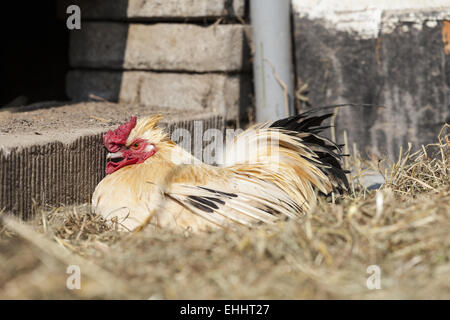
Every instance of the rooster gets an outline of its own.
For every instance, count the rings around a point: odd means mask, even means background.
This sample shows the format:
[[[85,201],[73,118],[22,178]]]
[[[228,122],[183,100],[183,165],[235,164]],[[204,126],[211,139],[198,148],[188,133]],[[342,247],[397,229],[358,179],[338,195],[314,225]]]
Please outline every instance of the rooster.
[[[139,230],[148,225],[177,230],[203,231],[218,228],[233,228],[238,225],[255,226],[264,223],[273,223],[286,218],[298,218],[305,214],[316,200],[317,191],[327,195],[334,191],[341,193],[348,190],[347,172],[341,168],[342,145],[338,145],[319,134],[327,127],[321,125],[322,121],[330,117],[333,113],[317,116],[312,110],[301,114],[273,122],[256,125],[246,130],[233,139],[232,143],[226,146],[224,163],[218,166],[203,163],[172,141],[157,123],[163,118],[159,115],[138,119],[132,117],[130,121],[121,125],[114,131],[110,130],[103,137],[103,142],[109,152],[107,156],[106,177],[97,185],[92,198],[93,210],[107,219],[115,219],[123,229],[130,231]],[[248,144],[257,146],[256,151],[243,155]]]

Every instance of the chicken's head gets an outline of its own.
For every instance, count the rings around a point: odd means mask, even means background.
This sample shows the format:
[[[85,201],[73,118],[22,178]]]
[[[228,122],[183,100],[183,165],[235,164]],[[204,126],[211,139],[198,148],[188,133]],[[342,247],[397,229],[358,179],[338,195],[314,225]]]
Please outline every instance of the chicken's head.
[[[142,163],[146,160],[154,155],[158,150],[157,145],[165,136],[161,129],[155,126],[163,118],[159,115],[151,117],[140,119],[138,122],[136,117],[132,117],[127,123],[120,125],[117,129],[108,131],[103,137],[103,143],[109,152],[107,158],[106,173],[110,174],[125,166]]]

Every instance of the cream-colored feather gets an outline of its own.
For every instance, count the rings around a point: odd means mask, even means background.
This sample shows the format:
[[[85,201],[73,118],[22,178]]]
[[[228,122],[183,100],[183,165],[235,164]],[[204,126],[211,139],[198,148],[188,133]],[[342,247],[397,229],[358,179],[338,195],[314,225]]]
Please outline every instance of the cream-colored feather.
[[[238,225],[253,226],[263,223],[273,223],[280,219],[301,217],[316,200],[316,190],[326,194],[337,188],[346,189],[347,182],[343,171],[338,163],[341,156],[338,147],[315,133],[320,127],[306,124],[319,122],[313,117],[304,119],[301,115],[293,121],[288,119],[282,120],[280,127],[271,126],[267,123],[250,128],[237,137],[226,149],[224,165],[217,167],[199,162],[190,154],[170,140],[164,131],[156,126],[161,116],[140,119],[128,136],[127,145],[131,144],[135,139],[144,139],[155,145],[158,151],[143,163],[126,166],[107,176],[100,182],[94,193],[92,202],[96,212],[109,219],[116,219],[125,230],[136,230],[146,225],[182,230],[188,228],[195,231],[219,228],[233,228]]]

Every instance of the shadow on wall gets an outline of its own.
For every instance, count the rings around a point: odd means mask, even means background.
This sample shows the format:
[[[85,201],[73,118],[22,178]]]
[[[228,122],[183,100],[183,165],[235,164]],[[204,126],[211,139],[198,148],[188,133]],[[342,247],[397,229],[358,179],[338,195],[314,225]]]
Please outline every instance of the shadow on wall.
[[[2,43],[2,50],[0,50],[0,108],[5,107],[13,108],[40,101],[67,100],[65,92],[65,77],[69,67],[67,55],[68,51],[69,31],[66,27],[65,20],[57,19],[57,0],[41,0],[24,3],[20,1],[7,1],[2,8],[3,15],[0,28]]]
[[[108,78],[106,82],[99,81],[83,86],[78,82],[73,90],[79,90],[78,86],[86,91],[77,100],[85,101],[102,100],[117,101],[122,83],[122,72],[114,72],[115,68],[110,68],[111,64],[116,65],[120,69],[123,64],[128,33],[128,24],[123,23],[115,24],[111,22],[126,18],[128,5],[128,0],[119,0],[102,7],[115,13],[111,21],[97,21],[95,17],[99,1],[83,1],[45,0],[28,4],[26,10],[17,2],[9,2],[8,10],[11,14],[7,15],[1,30],[4,34],[2,40],[6,50],[0,50],[0,108],[16,111],[27,111],[33,109],[51,107],[69,103],[70,92],[67,92],[66,82],[71,70],[84,70],[88,72],[104,71]],[[81,12],[81,30],[69,30],[66,23],[71,14],[67,12],[67,8],[72,4],[79,5]],[[97,54],[99,43],[106,46],[105,50],[110,53],[107,57]],[[100,36],[105,41],[97,41]],[[112,28],[111,25],[118,25],[118,28]],[[87,91],[90,87],[96,90]],[[20,12],[20,17],[14,13]],[[81,43],[86,41],[90,43]]]
[[[116,0],[105,5],[104,1],[94,0],[78,0],[70,1],[62,0],[59,5],[58,14],[63,16],[68,5],[75,4],[79,6],[81,11],[81,30],[74,30],[70,31],[69,59],[71,72],[66,75],[66,91],[69,98],[77,97],[73,101],[99,101],[106,100],[112,102],[118,102],[123,79],[123,69],[128,36],[129,24],[124,22],[127,18],[128,0]]]

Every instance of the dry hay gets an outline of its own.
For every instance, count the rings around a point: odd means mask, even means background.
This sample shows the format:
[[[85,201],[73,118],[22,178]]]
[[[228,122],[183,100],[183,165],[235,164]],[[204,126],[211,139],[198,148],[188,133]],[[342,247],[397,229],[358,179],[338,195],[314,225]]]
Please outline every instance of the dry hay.
[[[88,206],[49,208],[37,208],[37,219],[32,223],[20,223],[5,216],[0,227],[0,298],[24,299],[107,298],[162,299],[307,299],[377,298],[398,299],[450,298],[450,228],[449,139],[441,134],[439,143],[422,149],[415,153],[402,153],[397,163],[384,170],[386,182],[380,191],[369,191],[355,184],[353,194],[335,200],[334,204],[323,198],[302,221],[286,221],[252,230],[242,229],[234,232],[220,231],[196,235],[171,233],[163,230],[130,234],[116,231],[115,226],[92,214]],[[66,286],[67,275],[66,270],[69,265],[77,265],[81,268],[82,281],[80,290],[69,290]],[[377,265],[381,270],[381,290],[369,290],[366,285],[369,265]],[[355,156],[352,161],[360,166],[357,171],[360,175],[368,165]],[[379,162],[371,165],[380,168]]]

